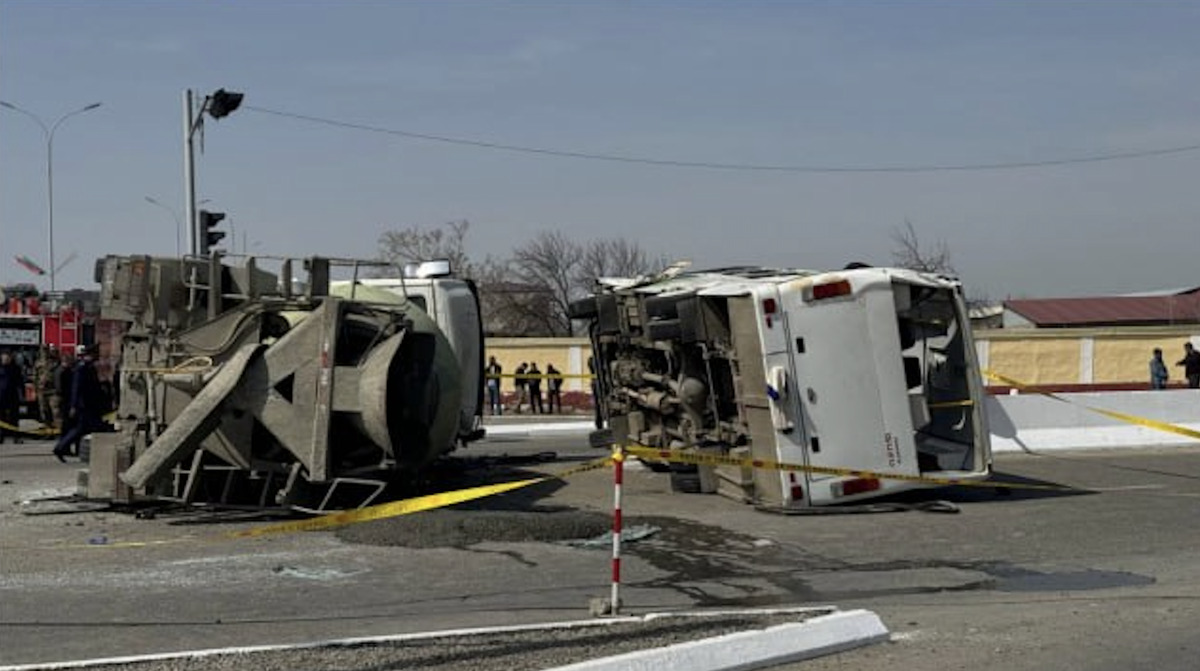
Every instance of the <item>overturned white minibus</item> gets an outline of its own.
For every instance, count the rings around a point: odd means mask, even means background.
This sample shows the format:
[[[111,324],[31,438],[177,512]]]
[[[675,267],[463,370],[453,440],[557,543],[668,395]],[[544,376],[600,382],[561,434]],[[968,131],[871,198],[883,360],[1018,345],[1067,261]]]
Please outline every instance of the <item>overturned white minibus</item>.
[[[790,508],[856,501],[918,487],[936,486],[935,479],[986,479],[991,473],[991,452],[983,405],[983,388],[960,282],[944,276],[892,268],[855,267],[833,272],[741,267],[699,272],[667,272],[651,278],[599,280],[596,294],[572,305],[572,318],[588,319],[600,402],[614,441],[699,455],[720,455],[725,463],[716,466],[670,464],[676,489],[714,491],[764,506]],[[755,468],[730,464],[730,457],[799,465],[805,469]]]

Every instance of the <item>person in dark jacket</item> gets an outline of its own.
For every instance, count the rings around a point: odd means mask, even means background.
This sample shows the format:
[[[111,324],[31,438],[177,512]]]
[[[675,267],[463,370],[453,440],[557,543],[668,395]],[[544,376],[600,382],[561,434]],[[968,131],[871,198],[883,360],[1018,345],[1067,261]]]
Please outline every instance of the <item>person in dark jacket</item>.
[[[0,352],[0,443],[4,443],[5,436],[12,435],[15,442],[21,442],[20,434],[16,431],[19,424],[19,408],[21,400],[25,392],[25,379],[20,367],[14,360],[10,352]]]
[[[1185,376],[1188,382],[1188,387],[1193,389],[1200,388],[1200,353],[1194,347],[1190,341],[1184,344],[1185,353],[1184,358],[1177,362],[1176,365],[1185,367]]]
[[[528,366],[527,362],[522,362],[515,370],[515,385],[517,390],[515,412],[520,415],[522,406],[529,400],[528,393],[528,380],[526,373]]]
[[[493,356],[489,358],[489,362],[485,369],[488,398],[489,407],[492,415],[503,415],[503,409],[501,391],[501,379],[503,371],[502,366],[497,362],[496,358]]]
[[[532,362],[526,372],[529,377],[527,382],[532,414],[544,414],[543,399],[541,391],[542,375],[535,362]]]
[[[564,380],[560,371],[552,363],[548,363],[546,371],[548,388],[547,401],[547,412],[551,414],[561,414],[562,409],[561,400],[561,391]]]
[[[60,353],[60,361],[54,373],[54,393],[52,397],[53,413],[56,419],[59,435],[70,429],[70,421],[67,416],[67,410],[70,404],[70,398],[74,369],[78,362],[73,349],[67,348]]]
[[[69,454],[78,454],[80,443],[85,436],[102,428],[102,417],[107,408],[107,400],[103,392],[95,366],[95,350],[88,348],[82,351],[72,374],[70,394],[65,417],[71,428],[64,430],[55,447],[53,453],[60,461],[65,462],[65,457]]]

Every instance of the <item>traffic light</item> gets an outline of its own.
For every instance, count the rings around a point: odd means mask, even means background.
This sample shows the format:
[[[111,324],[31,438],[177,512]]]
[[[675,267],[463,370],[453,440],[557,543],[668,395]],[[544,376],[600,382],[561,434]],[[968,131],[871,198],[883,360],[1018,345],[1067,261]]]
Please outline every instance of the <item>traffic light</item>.
[[[212,230],[226,217],[225,213],[219,212],[212,212],[205,210],[199,210],[200,235],[201,245],[200,254],[205,255],[211,253],[212,247],[220,242],[226,235],[225,231]]]
[[[206,107],[209,114],[215,119],[223,118],[237,109],[243,100],[244,94],[233,92],[229,92],[224,89],[220,89],[209,96]]]

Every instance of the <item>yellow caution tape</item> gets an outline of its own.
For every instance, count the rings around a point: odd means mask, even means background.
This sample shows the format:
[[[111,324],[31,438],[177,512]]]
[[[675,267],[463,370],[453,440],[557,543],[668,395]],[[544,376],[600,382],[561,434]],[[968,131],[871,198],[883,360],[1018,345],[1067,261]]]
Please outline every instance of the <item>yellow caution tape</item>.
[[[229,534],[229,538],[251,538],[274,534],[315,531],[367,522],[417,513],[423,510],[432,510],[491,496],[551,480],[567,478],[576,474],[607,466],[611,459],[605,458],[587,462],[558,474],[495,485],[484,485],[464,490],[438,493],[379,504],[353,510],[349,510],[292,522],[282,522],[275,525],[254,528]]]
[[[561,479],[580,473],[605,467],[612,463],[610,456],[593,460],[553,475],[424,496],[372,506],[354,510],[328,514],[310,519],[286,522],[208,537],[192,537],[176,539],[114,542],[89,542],[85,547],[98,548],[126,549],[198,541],[225,541],[236,539],[328,529],[352,524],[398,516],[449,506],[525,487],[550,480]],[[6,550],[22,549],[29,550],[68,550],[79,549],[80,545],[55,545],[28,548],[0,547]]]
[[[552,479],[548,476],[543,477],[424,496],[372,506],[354,510],[328,514],[305,520],[287,522],[234,532],[228,535],[232,538],[242,538],[328,529],[335,527],[410,514],[457,504],[525,487]]]
[[[1039,394],[1060,402],[1081,407],[1087,410],[1132,424],[1185,436],[1200,440],[1200,432],[1186,427],[1129,414],[1090,406],[1067,399],[1050,392],[1039,391],[1032,389],[1030,385],[1023,383],[990,370],[984,370],[983,373],[988,377],[1027,392]]]
[[[126,541],[110,542],[105,538],[93,538],[82,544],[68,544],[62,543],[34,546],[0,546],[0,550],[6,551],[46,551],[90,549],[123,549],[138,548],[161,545],[188,543],[206,539],[194,536],[180,538],[139,541]]]
[[[975,401],[967,399],[969,400],[950,401],[927,404],[930,409],[937,409],[974,406]]]
[[[25,429],[0,421],[0,428],[10,432],[24,435],[39,436],[57,436],[59,431],[50,427],[42,427],[35,429]]]
[[[522,488],[550,480],[564,478],[586,471],[604,467],[610,463],[610,458],[601,458],[564,471],[558,474],[523,480],[434,494],[376,505],[358,509],[328,514],[305,520],[287,522],[230,533],[230,538],[241,538],[326,529],[375,520],[400,516],[449,506]]]
[[[855,469],[815,466],[760,459],[735,457],[678,450],[660,449],[643,446],[627,446],[624,451],[629,455],[654,460],[701,465],[721,465],[791,472],[803,472],[839,476],[896,480],[934,485],[1061,491],[1075,491],[1073,487],[1061,485],[1043,485],[995,482],[980,480],[952,478],[941,478]]]

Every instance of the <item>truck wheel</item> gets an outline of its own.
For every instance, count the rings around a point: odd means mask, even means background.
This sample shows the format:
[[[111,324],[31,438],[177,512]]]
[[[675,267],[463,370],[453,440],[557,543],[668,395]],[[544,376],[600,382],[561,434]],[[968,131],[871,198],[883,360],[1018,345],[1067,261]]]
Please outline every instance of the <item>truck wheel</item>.
[[[614,445],[615,441],[612,430],[608,428],[592,431],[589,435],[589,443],[592,448],[610,448]]]
[[[660,461],[643,459],[639,458],[640,462],[651,471],[657,473],[666,473],[671,471],[671,467],[670,464]]]
[[[701,492],[701,487],[700,476],[697,467],[693,465],[672,465],[670,475],[670,481],[671,491],[679,493],[687,493],[692,494]]]

